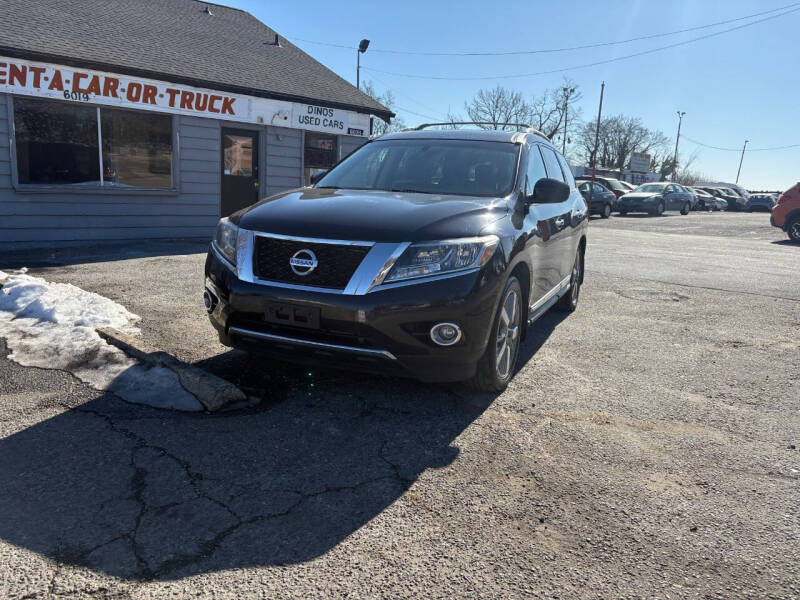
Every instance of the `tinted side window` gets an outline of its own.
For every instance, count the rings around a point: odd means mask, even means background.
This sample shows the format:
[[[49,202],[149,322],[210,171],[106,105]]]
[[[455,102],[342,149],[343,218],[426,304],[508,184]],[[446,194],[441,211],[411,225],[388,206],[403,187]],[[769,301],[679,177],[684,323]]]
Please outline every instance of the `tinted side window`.
[[[564,177],[562,173],[561,168],[554,152],[546,147],[540,147],[547,171],[548,177],[562,181],[564,181]]]
[[[546,178],[547,174],[539,149],[537,145],[532,145],[529,150],[528,162],[526,174],[526,179],[525,194],[530,196],[533,192],[534,186],[539,179]]]
[[[564,175],[565,181],[571,187],[575,187],[575,181],[570,168],[566,160],[561,154],[557,154],[557,158],[561,166]]]

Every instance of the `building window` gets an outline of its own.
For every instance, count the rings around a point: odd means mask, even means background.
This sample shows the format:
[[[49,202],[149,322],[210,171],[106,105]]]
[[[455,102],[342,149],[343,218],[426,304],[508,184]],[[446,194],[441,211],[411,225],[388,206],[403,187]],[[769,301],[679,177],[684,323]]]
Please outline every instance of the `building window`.
[[[98,151],[97,116],[96,107],[18,98],[14,98],[14,116],[19,184],[61,184],[100,183],[100,173]]]
[[[305,132],[304,160],[304,173],[305,185],[310,185],[311,178],[314,174],[328,170],[336,164],[338,156],[337,139],[335,135],[331,135],[309,132]]]
[[[18,180],[20,184],[100,185],[111,187],[172,188],[172,120],[170,116],[35,99],[15,97],[14,102],[14,115]]]
[[[151,188],[170,188],[172,184],[172,117],[165,115],[100,108],[102,141],[105,184]]]

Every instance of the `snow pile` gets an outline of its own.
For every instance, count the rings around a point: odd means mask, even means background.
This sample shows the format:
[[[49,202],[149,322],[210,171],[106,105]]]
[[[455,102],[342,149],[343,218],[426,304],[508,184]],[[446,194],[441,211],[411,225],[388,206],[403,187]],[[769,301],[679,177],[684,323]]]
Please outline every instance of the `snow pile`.
[[[139,334],[135,324],[141,319],[112,300],[68,284],[50,283],[40,278],[27,275],[22,271],[8,275],[0,270],[0,280],[6,281],[0,291],[0,337],[5,339],[10,351],[9,358],[22,365],[68,371],[98,390],[109,390],[130,401],[161,407],[177,408],[183,410],[198,410],[202,408],[194,397],[182,388],[176,375],[168,369],[141,365],[116,348],[108,344],[96,333],[95,328],[112,327],[129,334]]]

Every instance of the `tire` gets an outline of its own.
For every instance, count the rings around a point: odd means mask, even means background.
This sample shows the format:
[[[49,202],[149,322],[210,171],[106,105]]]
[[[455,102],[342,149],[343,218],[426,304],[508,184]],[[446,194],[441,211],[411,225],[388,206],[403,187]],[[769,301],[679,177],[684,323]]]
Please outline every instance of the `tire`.
[[[657,206],[650,214],[656,216],[662,216],[663,214],[665,209],[663,201],[660,201]]]
[[[703,200],[699,200],[696,206],[696,210],[697,210],[701,211],[706,210],[705,201]]]
[[[800,216],[796,216],[798,217],[794,217],[787,223],[786,230],[789,239],[797,243],[800,243]]]
[[[691,206],[689,202],[685,203],[681,209],[680,214],[683,215],[688,215],[691,209]]]
[[[612,210],[611,211],[611,206],[608,204],[604,204],[603,210],[602,210],[601,214],[601,218],[606,219],[610,217]]]
[[[570,285],[568,289],[569,291],[563,295],[555,305],[557,309],[566,312],[574,312],[577,308],[579,300],[580,289],[583,279],[584,257],[583,251],[579,247],[572,270]]]
[[[495,315],[492,321],[491,334],[485,351],[478,363],[475,375],[468,383],[473,389],[484,392],[500,392],[505,389],[513,376],[519,353],[519,347],[522,328],[522,317],[527,318],[527,307],[523,306],[523,295],[519,280],[512,275],[506,283]],[[513,296],[514,310],[509,304]]]

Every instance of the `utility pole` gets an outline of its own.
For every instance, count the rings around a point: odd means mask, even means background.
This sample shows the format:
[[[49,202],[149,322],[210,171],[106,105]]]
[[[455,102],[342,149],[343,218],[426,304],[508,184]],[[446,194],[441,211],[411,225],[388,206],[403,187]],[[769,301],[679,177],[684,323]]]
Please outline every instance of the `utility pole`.
[[[570,96],[576,91],[574,87],[571,88],[566,86],[562,88],[564,95],[564,130],[562,148],[562,155],[564,155],[566,150],[567,134],[568,108],[568,104]]]
[[[737,173],[735,184],[738,185],[738,183],[741,171],[744,156],[747,144],[748,144],[749,140],[745,140],[741,155],[739,166]]]
[[[675,151],[674,155],[672,180],[675,181],[677,177],[678,155],[678,146],[680,137],[681,125],[683,116],[686,114],[685,111],[678,110],[677,114],[679,118],[678,131],[677,131]]]
[[[596,173],[596,157],[599,145],[599,133],[602,111],[605,84],[603,80],[601,87],[601,91],[596,130],[596,135],[594,147],[592,154],[591,161],[592,176],[590,190],[589,205],[591,206]]]

